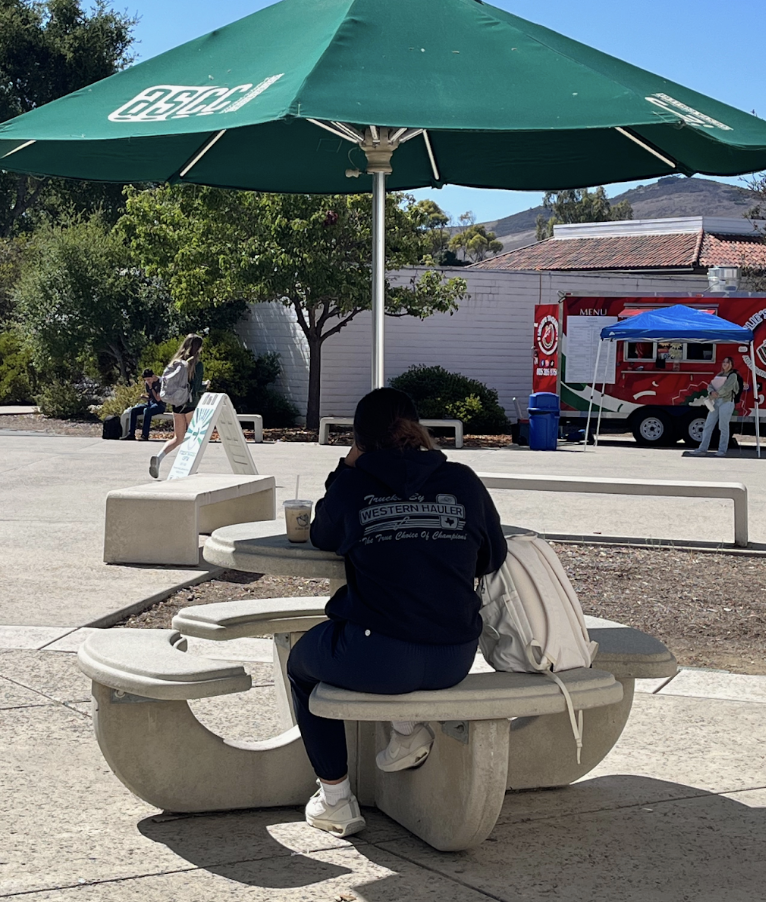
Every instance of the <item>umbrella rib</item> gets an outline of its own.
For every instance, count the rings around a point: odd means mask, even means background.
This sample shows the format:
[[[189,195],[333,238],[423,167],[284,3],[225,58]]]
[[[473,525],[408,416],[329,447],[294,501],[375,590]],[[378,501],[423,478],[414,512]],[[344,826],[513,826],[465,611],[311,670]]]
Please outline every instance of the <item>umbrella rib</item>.
[[[338,137],[356,144],[360,143],[359,138],[348,131],[343,130],[344,128],[348,128],[339,123],[328,124],[319,120],[309,118],[308,121]]]
[[[673,169],[677,168],[677,164],[673,161],[659,152],[636,136],[630,130],[620,127],[615,127],[616,131],[626,137]]]
[[[28,147],[36,142],[36,140],[30,140],[23,143],[17,147],[3,155],[0,159],[4,159]]]
[[[431,166],[434,177],[436,181],[440,180],[439,172],[427,130],[422,131],[425,143]]]
[[[179,176],[181,178],[185,177],[186,175],[202,158],[215,144],[225,133],[227,130],[223,129],[206,142],[201,149],[187,165],[180,171]]]

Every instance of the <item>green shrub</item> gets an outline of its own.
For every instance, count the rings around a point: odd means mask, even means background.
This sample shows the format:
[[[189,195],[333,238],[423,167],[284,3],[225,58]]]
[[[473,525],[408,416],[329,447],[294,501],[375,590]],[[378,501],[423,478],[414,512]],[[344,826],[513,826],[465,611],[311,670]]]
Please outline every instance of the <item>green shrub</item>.
[[[247,410],[242,412],[260,413],[263,417],[265,428],[280,428],[293,426],[298,413],[297,407],[280,393],[274,389],[267,387],[261,390],[260,394],[254,393]]]
[[[32,350],[15,331],[0,332],[0,404],[32,404],[35,392],[35,373],[32,361]]]
[[[62,419],[85,419],[89,417],[89,409],[93,396],[71,382],[52,381],[42,387],[36,398],[36,402],[43,416]]]
[[[466,433],[477,434],[502,434],[509,431],[510,423],[499,403],[497,391],[489,388],[480,382],[457,373],[451,373],[440,366],[415,366],[390,381],[391,386],[408,394],[416,404],[420,416],[424,418],[457,418],[463,421]]]
[[[139,403],[142,395],[145,391],[145,385],[142,379],[139,383],[115,386],[111,394],[94,412],[102,421],[112,415],[121,415],[124,410]]]

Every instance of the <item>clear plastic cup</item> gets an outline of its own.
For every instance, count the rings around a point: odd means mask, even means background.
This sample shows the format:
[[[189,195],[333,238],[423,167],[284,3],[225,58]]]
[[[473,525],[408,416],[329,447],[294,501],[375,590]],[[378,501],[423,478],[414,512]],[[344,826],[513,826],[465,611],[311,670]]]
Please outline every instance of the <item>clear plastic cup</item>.
[[[297,543],[307,542],[309,538],[310,525],[313,502],[309,500],[292,499],[284,502],[284,507],[287,537],[290,542]]]

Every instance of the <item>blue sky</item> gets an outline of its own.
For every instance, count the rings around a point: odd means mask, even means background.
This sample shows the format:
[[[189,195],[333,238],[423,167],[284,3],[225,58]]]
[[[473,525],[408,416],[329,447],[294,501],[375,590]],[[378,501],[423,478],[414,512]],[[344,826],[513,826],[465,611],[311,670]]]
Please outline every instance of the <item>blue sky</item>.
[[[744,110],[754,112],[766,119],[766,72],[762,45],[766,34],[766,1],[758,0],[642,0],[641,6],[615,0],[490,0],[495,5]],[[145,0],[127,9],[141,18],[136,30],[138,60],[146,59],[271,4],[266,0]],[[430,196],[454,218],[471,209],[479,221],[493,220],[534,206],[541,201],[541,193],[482,190],[449,186],[439,191],[419,191],[418,196]],[[636,184],[606,186],[610,196]],[[118,10],[124,8],[120,2],[113,3]],[[726,179],[740,185],[741,179]],[[488,72],[488,91],[492,90]]]

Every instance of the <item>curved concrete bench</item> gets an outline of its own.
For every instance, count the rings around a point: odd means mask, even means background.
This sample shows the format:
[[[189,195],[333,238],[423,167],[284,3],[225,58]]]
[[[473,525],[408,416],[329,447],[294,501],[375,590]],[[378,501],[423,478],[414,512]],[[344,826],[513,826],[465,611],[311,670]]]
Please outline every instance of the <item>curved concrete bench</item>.
[[[639,630],[619,625],[604,626],[598,618],[586,617],[591,638],[600,645],[593,667],[611,673],[623,686],[622,698],[615,703],[595,708],[588,714],[588,740],[583,749],[580,763],[569,753],[572,737],[568,714],[563,710],[558,713],[517,713],[511,725],[506,787],[511,791],[567,785],[581,778],[602,761],[618,740],[628,720],[632,706],[636,679],[672,678],[677,672],[677,662],[669,650],[657,639]],[[283,598],[279,599],[255,599],[183,609],[173,620],[173,627],[190,636],[218,640],[274,634],[274,669],[277,705],[281,726],[286,730],[296,723],[287,684],[286,666],[290,650],[304,632],[325,619],[324,610],[327,598]],[[373,804],[373,790],[361,773],[358,793],[365,803]],[[356,741],[359,746],[371,746],[373,742],[363,726],[358,727]],[[459,719],[454,712],[448,719]],[[415,719],[403,716],[390,719]]]
[[[176,630],[112,630],[92,633],[77,653],[80,667],[92,680],[94,729],[103,755],[114,773],[133,793],[153,805],[172,812],[192,812],[304,804],[315,788],[315,777],[296,727],[269,741],[251,743],[227,742],[200,723],[189,708],[188,700],[248,690],[252,681],[242,666],[185,654],[186,642]]]
[[[495,672],[471,674],[453,688],[436,691],[420,691],[397,696],[359,693],[320,683],[311,695],[310,706],[314,714],[333,719],[377,722],[375,749],[380,751],[389,741],[389,720],[412,720],[431,722],[436,737],[430,756],[420,769],[387,774],[376,770],[374,777],[374,802],[376,806],[436,849],[453,852],[481,844],[494,828],[505,797],[510,746],[510,718],[551,715],[567,711],[564,697],[558,686],[542,674]],[[622,699],[623,687],[611,674],[597,670],[580,668],[558,674],[570,692],[575,709],[582,710],[617,705]],[[575,743],[571,731],[566,748],[576,761]],[[589,723],[586,716],[584,742],[588,742]]]
[[[261,599],[249,599],[187,607],[174,616],[172,623],[174,628],[187,636],[218,641],[248,637],[260,637],[277,633],[304,632],[326,619],[324,609],[330,596],[292,597]]]
[[[287,662],[292,647],[306,631],[327,618],[324,612],[329,596],[314,597],[291,597],[264,599],[249,599],[188,607],[174,615],[172,626],[185,635],[197,638],[219,641],[248,637],[274,636],[273,651],[273,666],[277,715],[283,731],[292,728],[296,721],[287,675]]]
[[[587,773],[611,748],[629,717],[634,678],[673,676],[676,661],[662,644],[637,630],[617,626],[591,629],[591,635],[601,646],[595,669],[564,672],[576,707],[586,711],[583,761],[579,766],[562,694],[552,682],[537,674],[477,673],[449,691],[401,696],[369,696],[320,685],[312,703],[323,716],[347,719],[350,775],[361,803],[376,805],[439,849],[468,848],[481,842],[494,826],[505,789],[563,785]],[[129,789],[149,803],[170,811],[185,812],[304,804],[314,788],[314,776],[288,706],[284,668],[290,647],[308,627],[324,619],[325,597],[247,600],[185,609],[173,621],[190,635],[220,639],[275,634],[276,689],[282,692],[285,733],[269,741],[254,743],[229,743],[203,726],[189,709],[188,700],[245,691],[251,680],[240,665],[185,654],[185,641],[177,630],[115,630],[92,633],[79,652],[80,667],[93,681],[94,725],[99,744],[110,767]],[[389,774],[376,771],[374,755],[387,741],[388,719],[416,719],[442,723],[429,761],[417,771]],[[451,786],[449,811],[441,811],[445,783]]]

